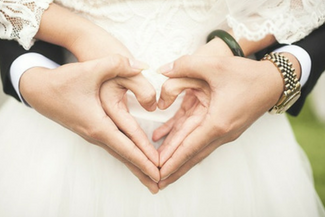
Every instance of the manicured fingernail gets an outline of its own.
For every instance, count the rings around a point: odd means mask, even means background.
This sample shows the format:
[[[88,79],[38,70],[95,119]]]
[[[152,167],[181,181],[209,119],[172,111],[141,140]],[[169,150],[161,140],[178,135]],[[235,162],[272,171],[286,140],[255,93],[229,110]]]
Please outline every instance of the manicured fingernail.
[[[158,74],[164,74],[169,72],[173,70],[174,64],[174,62],[170,63],[169,63],[160,67],[157,71]]]
[[[149,68],[149,65],[143,62],[133,59],[129,59],[130,66],[134,69],[140,70],[144,70]]]

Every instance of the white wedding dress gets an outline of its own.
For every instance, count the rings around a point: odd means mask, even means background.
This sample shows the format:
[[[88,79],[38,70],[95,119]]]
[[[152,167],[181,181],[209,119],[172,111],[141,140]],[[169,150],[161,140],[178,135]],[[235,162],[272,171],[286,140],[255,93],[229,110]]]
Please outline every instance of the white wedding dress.
[[[90,144],[68,130],[40,115],[35,111],[9,98],[0,109],[0,216],[7,217],[19,216],[34,217],[82,217],[118,217],[122,216],[133,217],[207,217],[211,216],[252,217],[312,217],[325,216],[324,209],[314,189],[311,169],[307,158],[296,141],[285,115],[272,115],[266,114],[255,123],[236,141],[222,146],[177,181],[153,196],[124,165],[99,147]],[[156,87],[158,94],[161,85],[165,78],[154,72],[156,68],[181,56],[193,52],[199,46],[204,44],[208,33],[215,29],[232,27],[238,37],[242,36],[254,39],[258,39],[271,32],[282,42],[290,42],[298,40],[324,21],[319,18],[325,7],[323,1],[276,1],[238,1],[208,0],[204,1],[184,0],[98,0],[91,1],[81,0],[61,0],[57,2],[85,16],[109,31],[126,45],[137,59],[148,62],[152,67],[143,73]],[[30,22],[24,22],[27,28],[18,30],[7,23],[6,31],[1,31],[1,38],[14,38],[12,32],[16,32],[21,44],[27,48],[32,44],[31,39],[38,27],[39,15],[48,5],[47,1],[32,2],[25,7],[33,5],[34,19],[29,15]],[[146,113],[130,96],[130,111],[135,115],[151,139],[152,130],[171,117],[179,105],[180,99],[166,112]],[[1,1],[1,10],[12,16],[16,15],[7,6],[14,8],[18,5],[8,5],[13,1]],[[303,19],[314,19],[313,26],[304,27]],[[303,2],[305,15],[299,11]],[[24,16],[23,5],[19,16]],[[299,33],[295,34],[295,28],[299,29]],[[290,8],[289,12],[280,14]],[[260,25],[253,25],[254,21]]]

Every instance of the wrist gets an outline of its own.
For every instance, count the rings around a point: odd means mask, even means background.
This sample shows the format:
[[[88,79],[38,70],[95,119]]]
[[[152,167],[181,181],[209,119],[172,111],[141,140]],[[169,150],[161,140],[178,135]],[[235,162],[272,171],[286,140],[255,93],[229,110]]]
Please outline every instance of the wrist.
[[[230,56],[228,57],[234,56],[233,52],[232,51],[226,43],[221,39],[217,37],[216,37],[211,40],[205,45],[203,46],[205,55],[214,56]],[[199,49],[197,53],[200,53],[200,49]]]
[[[29,69],[37,67],[42,67],[52,69],[57,68],[59,65],[51,60],[37,53],[36,53],[30,52],[32,53],[27,53],[22,55],[15,59],[11,65],[10,70],[10,76],[12,84],[15,90],[21,101],[27,104],[21,94],[19,87],[21,80],[22,75]]]
[[[91,33],[87,33],[80,37],[71,44],[69,50],[76,56],[79,61],[83,61],[101,58],[110,55],[114,54],[118,54],[124,56],[128,58],[132,58],[132,56],[128,49],[118,40],[112,36],[106,31],[100,27],[96,26]]]
[[[254,54],[259,51],[268,47],[275,43],[276,41],[275,37],[272,35],[266,35],[264,38],[258,41],[254,41],[243,38],[241,38],[238,40],[238,44],[240,45],[242,49],[245,54],[245,56],[249,56]],[[231,31],[230,32],[231,34],[235,34]]]
[[[42,78],[40,76],[45,76],[47,71],[51,70],[43,67],[32,67],[24,72],[21,77],[20,79],[19,86],[19,90],[22,97],[27,105],[33,106],[32,100],[37,101],[39,98],[38,94],[46,92],[45,89],[46,86],[44,81],[45,81],[44,77]]]
[[[227,32],[223,30],[215,30],[209,34],[207,40],[208,42],[215,38],[217,38],[221,39],[224,43],[227,46],[234,56],[238,56],[243,57],[245,56],[240,46],[236,40],[234,39],[232,35]]]
[[[277,68],[272,62],[268,61],[260,61],[260,64],[262,64],[263,73],[266,73],[266,77],[265,84],[268,88],[266,88],[270,91],[267,91],[268,97],[268,106],[266,107],[270,108],[274,106],[278,101],[282,94],[284,90],[284,84],[283,79]]]
[[[294,66],[293,65],[287,57],[282,54],[278,53],[269,53],[271,54],[266,54],[262,60],[272,63],[278,71],[278,74],[280,74],[282,78],[283,84],[283,91],[279,99],[275,104],[269,111],[272,114],[281,114],[285,112],[297,101],[301,94],[301,86],[299,81],[296,75]]]

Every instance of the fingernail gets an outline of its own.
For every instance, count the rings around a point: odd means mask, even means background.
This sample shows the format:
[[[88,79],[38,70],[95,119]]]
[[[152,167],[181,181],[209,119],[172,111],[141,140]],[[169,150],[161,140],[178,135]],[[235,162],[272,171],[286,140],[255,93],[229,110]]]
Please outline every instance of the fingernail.
[[[167,179],[170,175],[165,176],[167,177],[161,178],[161,181],[163,181]]]
[[[160,98],[158,102],[158,107],[159,109],[163,109],[165,105],[165,101],[164,100]]]
[[[149,107],[150,111],[155,111],[157,107],[157,103],[155,102],[150,108]]]
[[[173,70],[174,64],[174,62],[170,63],[169,63],[160,67],[159,69],[158,67],[157,73],[160,74],[164,74],[169,72]]]
[[[151,180],[155,182],[156,183],[160,182],[158,181],[160,180],[156,180],[150,176],[149,176]]]
[[[130,66],[134,69],[140,70],[144,70],[149,68],[149,65],[143,62],[133,59],[129,59]]]
[[[153,190],[149,189],[151,193],[155,195],[155,194],[159,193]]]

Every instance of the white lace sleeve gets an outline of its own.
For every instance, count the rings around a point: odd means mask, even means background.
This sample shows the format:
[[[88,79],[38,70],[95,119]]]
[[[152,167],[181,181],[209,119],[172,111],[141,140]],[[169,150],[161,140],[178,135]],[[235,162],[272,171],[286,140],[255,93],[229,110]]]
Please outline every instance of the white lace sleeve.
[[[30,0],[0,0],[0,39],[17,40],[25,49],[29,49],[33,45],[34,41],[34,37],[38,30],[42,14],[48,7],[52,0],[29,1]]]
[[[278,42],[290,44],[303,38],[307,35],[314,29],[318,27],[325,22],[325,0],[247,0],[240,2],[237,0],[227,0],[228,8],[229,6],[230,13],[227,17],[228,24],[234,31],[236,38],[244,37],[250,40],[260,40],[268,34],[274,34]],[[238,4],[245,4],[246,7],[239,6]],[[244,10],[241,8],[247,8]]]

